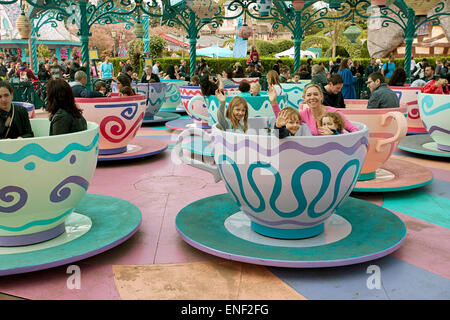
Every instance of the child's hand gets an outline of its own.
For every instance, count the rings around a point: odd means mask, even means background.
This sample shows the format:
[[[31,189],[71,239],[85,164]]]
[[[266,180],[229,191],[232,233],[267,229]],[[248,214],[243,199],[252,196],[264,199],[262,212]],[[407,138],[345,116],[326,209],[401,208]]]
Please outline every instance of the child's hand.
[[[287,120],[283,115],[279,115],[276,121],[276,126],[279,128],[281,128],[286,125],[288,121]]]
[[[332,135],[333,133],[333,131],[327,127],[319,127],[318,129],[321,135]]]
[[[219,89],[218,88],[215,92],[215,95],[219,101],[219,102],[224,103],[226,102],[226,97],[223,92]]]
[[[277,94],[275,88],[271,85],[269,85],[268,88],[267,92],[268,92],[269,99],[272,105],[276,104],[277,102]]]

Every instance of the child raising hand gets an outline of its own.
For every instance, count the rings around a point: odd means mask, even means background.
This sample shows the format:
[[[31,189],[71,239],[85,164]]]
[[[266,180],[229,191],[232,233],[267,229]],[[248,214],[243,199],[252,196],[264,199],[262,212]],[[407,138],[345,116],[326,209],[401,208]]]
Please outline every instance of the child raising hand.
[[[245,133],[248,128],[248,108],[246,100],[242,97],[237,96],[233,97],[229,103],[228,107],[225,112],[226,97],[223,92],[218,89],[214,92],[218,100],[219,100],[218,121],[222,128],[222,130],[227,130],[231,129],[236,132]]]

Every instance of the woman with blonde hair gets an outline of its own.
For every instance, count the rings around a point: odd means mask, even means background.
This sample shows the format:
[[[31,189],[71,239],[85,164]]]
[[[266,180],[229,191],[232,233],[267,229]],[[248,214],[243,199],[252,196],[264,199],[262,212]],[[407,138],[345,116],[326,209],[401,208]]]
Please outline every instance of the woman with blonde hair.
[[[279,74],[275,70],[271,70],[267,73],[267,77],[266,75],[268,85],[273,87],[276,91],[277,96],[283,94],[283,90],[281,86],[281,82]]]
[[[311,82],[304,88],[303,95],[304,102],[308,107],[299,112],[300,114],[302,123],[306,123],[308,126],[312,135],[315,136],[332,134],[332,131],[326,127],[322,127],[322,117],[328,112],[337,112],[344,119],[345,123],[344,129],[348,132],[355,132],[359,130],[338,109],[333,107],[323,105],[323,92],[320,86]],[[280,111],[279,105],[276,100],[277,96],[273,88],[269,88],[268,93],[275,115],[277,118]]]

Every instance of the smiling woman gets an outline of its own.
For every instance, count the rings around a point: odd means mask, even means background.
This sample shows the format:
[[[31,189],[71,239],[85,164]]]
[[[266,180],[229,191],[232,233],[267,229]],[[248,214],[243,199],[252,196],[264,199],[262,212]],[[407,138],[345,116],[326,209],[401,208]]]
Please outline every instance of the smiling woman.
[[[13,90],[12,85],[5,81],[0,81],[0,139],[7,139],[26,138],[33,137],[34,135],[30,124],[28,112],[26,108],[22,106],[12,104]]]

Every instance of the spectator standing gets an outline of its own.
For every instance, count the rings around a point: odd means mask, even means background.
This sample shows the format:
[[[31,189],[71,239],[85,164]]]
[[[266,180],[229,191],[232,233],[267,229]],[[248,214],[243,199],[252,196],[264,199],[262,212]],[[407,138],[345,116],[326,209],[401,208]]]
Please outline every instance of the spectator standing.
[[[366,68],[364,73],[365,77],[368,77],[371,73],[379,71],[379,67],[376,65],[375,58],[371,58],[369,65]]]
[[[249,56],[249,57],[246,64],[249,65],[251,63],[255,61],[254,59],[256,58],[256,62],[258,62],[260,61],[260,57],[258,52],[256,48],[256,46],[252,45],[251,50]]]
[[[331,74],[338,73],[342,61],[341,58],[337,58],[335,62],[332,66],[330,70],[330,72]]]
[[[4,63],[4,60],[1,56],[0,59],[0,79],[2,80],[6,78],[8,74],[8,70]]]
[[[32,80],[37,81],[39,80],[35,75],[31,69],[29,68],[28,67],[26,62],[22,62],[20,66],[16,72],[16,75],[20,77],[21,81],[30,81]]]
[[[58,59],[55,55],[52,60],[52,64],[50,67],[50,71],[51,79],[55,80],[58,79],[62,79],[64,76],[64,70],[58,62]]]
[[[349,68],[350,63],[350,59],[344,59],[341,63],[340,70],[339,68],[338,74],[340,74],[344,81],[344,84],[342,90],[342,94],[345,100],[346,99],[356,99],[356,93],[354,85],[357,81],[357,77],[353,76]]]
[[[114,69],[113,65],[110,61],[110,60],[109,56],[106,56],[104,61],[101,65],[100,67],[100,71],[101,79],[104,80],[109,80],[113,78],[114,73]]]
[[[79,55],[75,53],[73,57],[73,59],[70,65],[69,76],[70,81],[75,81],[75,73],[80,70],[85,72],[86,74],[87,70],[87,62],[86,60],[83,64],[83,66],[81,66],[81,60]]]
[[[283,63],[281,59],[279,59],[279,61],[278,59],[272,68],[272,70],[275,70],[278,74],[279,76],[280,74],[280,69]]]
[[[45,63],[40,63],[39,66],[38,75],[38,79],[41,81],[47,81],[51,79],[51,75],[47,68],[48,63],[47,62]]]
[[[159,68],[161,63],[159,62],[161,61],[156,61],[156,62],[153,67],[152,72],[152,73],[158,75],[158,77],[160,72]]]
[[[439,75],[440,73],[440,71],[443,66],[442,61],[440,59],[436,59],[435,75]]]
[[[389,60],[389,61],[384,64],[381,71],[383,75],[387,78],[388,78],[392,77],[393,71],[394,73],[395,67],[394,59],[393,55],[390,55]]]

